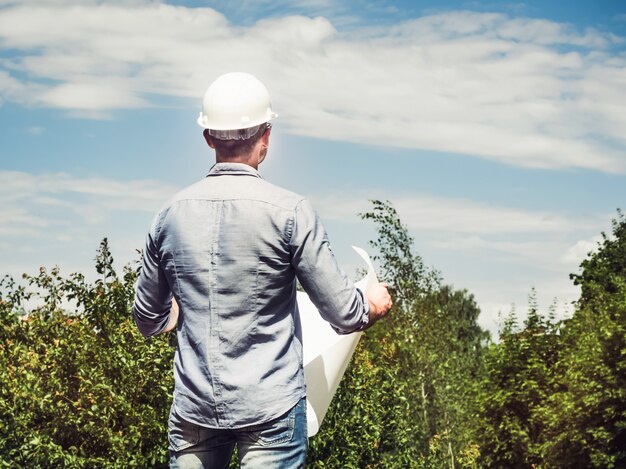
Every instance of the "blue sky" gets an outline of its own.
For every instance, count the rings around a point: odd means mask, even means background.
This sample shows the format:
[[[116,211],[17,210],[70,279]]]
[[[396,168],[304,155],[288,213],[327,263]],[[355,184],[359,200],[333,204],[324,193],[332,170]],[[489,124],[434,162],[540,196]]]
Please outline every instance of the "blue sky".
[[[335,251],[348,273],[360,266],[349,245],[367,246],[375,230],[356,216],[369,208],[368,198],[392,200],[416,240],[415,250],[450,283],[473,293],[482,309],[481,324],[495,332],[500,311],[506,314],[514,303],[523,316],[529,290],[535,286],[544,311],[556,297],[562,316],[579,293],[568,278],[626,201],[626,10],[622,1],[423,2],[306,0],[290,1],[23,1],[0,0],[0,264],[3,273],[36,272],[39,266],[59,265],[63,272],[82,271],[92,276],[93,256],[101,238],[108,236],[120,265],[135,258],[154,212],[172,193],[204,176],[213,159],[195,122],[205,87],[223,72],[238,70],[254,73],[269,87],[279,117],[273,130],[269,157],[260,169],[266,179],[310,197],[327,227]]]

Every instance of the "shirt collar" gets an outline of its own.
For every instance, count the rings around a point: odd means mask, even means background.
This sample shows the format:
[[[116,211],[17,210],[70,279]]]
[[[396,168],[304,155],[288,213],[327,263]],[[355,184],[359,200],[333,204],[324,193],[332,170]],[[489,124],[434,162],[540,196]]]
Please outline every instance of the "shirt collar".
[[[252,167],[246,164],[242,163],[223,162],[214,164],[207,175],[207,177],[211,176],[228,175],[244,175],[257,177],[262,178],[259,172]]]

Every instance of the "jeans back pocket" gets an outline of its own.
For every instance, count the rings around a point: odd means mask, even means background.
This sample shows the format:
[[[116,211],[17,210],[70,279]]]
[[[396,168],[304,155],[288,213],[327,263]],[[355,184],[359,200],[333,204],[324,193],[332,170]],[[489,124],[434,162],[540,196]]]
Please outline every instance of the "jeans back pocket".
[[[250,427],[246,433],[249,438],[261,446],[269,446],[286,442],[292,440],[294,432],[295,412],[295,407],[283,416],[269,422],[251,427]]]

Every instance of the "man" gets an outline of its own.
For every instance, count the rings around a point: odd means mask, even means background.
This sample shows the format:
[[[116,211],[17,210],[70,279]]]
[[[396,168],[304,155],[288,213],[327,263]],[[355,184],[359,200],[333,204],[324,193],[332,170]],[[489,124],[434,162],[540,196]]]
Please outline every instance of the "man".
[[[256,170],[267,154],[271,129],[269,121],[278,116],[272,110],[269,94],[263,84],[249,73],[229,73],[218,78],[206,91],[199,119],[207,144],[216,151],[216,162],[205,179],[181,191],[157,214],[149,231],[132,314],[141,332],[147,337],[177,328],[178,344],[174,361],[175,389],[169,424],[170,467],[201,468],[227,467],[236,444],[241,467],[303,467],[307,449],[305,385],[302,361],[302,337],[296,301],[297,278],[321,314],[340,334],[366,329],[391,309],[391,299],[383,283],[364,296],[338,267],[323,227],[307,199],[264,181]]]

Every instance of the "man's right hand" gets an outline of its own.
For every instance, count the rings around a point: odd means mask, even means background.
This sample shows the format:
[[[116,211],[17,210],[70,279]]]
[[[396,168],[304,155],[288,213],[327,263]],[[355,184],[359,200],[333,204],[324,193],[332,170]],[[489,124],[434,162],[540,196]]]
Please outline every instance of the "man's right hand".
[[[392,300],[390,295],[389,295],[387,282],[381,282],[369,288],[366,294],[370,306],[369,321],[368,327],[370,326],[388,313],[392,306]]]

